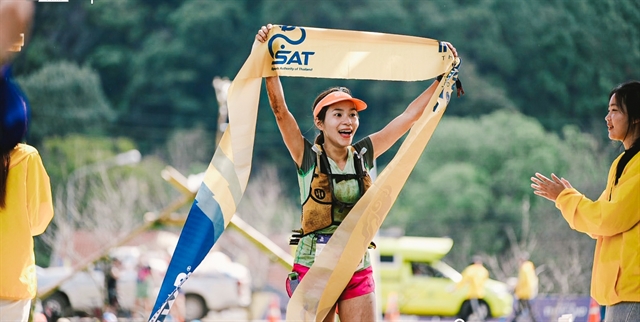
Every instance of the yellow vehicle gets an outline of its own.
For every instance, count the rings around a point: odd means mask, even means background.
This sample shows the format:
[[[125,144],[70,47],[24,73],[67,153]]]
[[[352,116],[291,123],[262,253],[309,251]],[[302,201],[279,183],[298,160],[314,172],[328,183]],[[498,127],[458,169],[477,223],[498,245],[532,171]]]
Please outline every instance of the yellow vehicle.
[[[466,292],[465,288],[454,290],[456,284],[461,278],[461,274],[440,260],[452,249],[453,239],[447,238],[410,237],[405,236],[400,238],[384,237],[376,238],[377,249],[380,255],[380,261],[377,268],[380,278],[380,287],[382,303],[382,312],[386,312],[390,294],[397,299],[397,308],[400,314],[408,315],[452,317],[457,316],[469,321],[469,316],[458,315],[464,307],[470,304],[466,298]],[[490,279],[486,283],[486,297],[480,302],[482,318],[507,316],[512,313],[513,297],[505,283]]]

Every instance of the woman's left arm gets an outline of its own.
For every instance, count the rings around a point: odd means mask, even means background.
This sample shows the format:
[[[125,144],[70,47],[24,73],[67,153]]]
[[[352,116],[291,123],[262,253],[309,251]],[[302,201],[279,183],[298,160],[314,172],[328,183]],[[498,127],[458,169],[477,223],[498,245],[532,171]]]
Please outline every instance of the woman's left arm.
[[[434,81],[431,86],[430,86],[411,103],[404,112],[396,117],[381,130],[370,135],[371,140],[374,148],[375,158],[376,158],[385,152],[406,133],[421,116],[438,85],[438,81]]]
[[[425,110],[439,83],[437,79],[431,85],[409,104],[405,111],[390,122],[381,130],[370,135],[374,152],[374,157],[376,158],[385,152],[406,133],[421,116]],[[445,42],[452,52],[454,57],[458,57],[456,49],[450,43]]]

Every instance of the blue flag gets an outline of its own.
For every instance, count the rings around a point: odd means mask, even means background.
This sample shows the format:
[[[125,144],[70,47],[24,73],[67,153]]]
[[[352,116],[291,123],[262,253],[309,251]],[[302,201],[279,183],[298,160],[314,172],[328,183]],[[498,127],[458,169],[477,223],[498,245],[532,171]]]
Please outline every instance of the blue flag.
[[[164,321],[178,293],[179,288],[184,284],[194,270],[202,261],[225,229],[224,219],[220,207],[212,196],[211,192],[204,183],[200,189],[191,208],[168,268],[157,299],[153,309],[153,314],[148,321]]]

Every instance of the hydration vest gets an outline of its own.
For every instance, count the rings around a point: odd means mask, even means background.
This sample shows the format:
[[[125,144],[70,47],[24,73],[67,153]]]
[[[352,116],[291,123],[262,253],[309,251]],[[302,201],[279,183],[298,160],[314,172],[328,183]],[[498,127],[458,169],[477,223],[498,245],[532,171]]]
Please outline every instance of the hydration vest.
[[[316,164],[310,186],[311,186],[309,196],[302,205],[301,232],[302,236],[330,226],[340,224],[341,220],[337,220],[334,216],[334,211],[335,207],[349,211],[356,204],[342,202],[334,195],[334,181],[339,182],[345,180],[357,179],[359,184],[360,198],[371,185],[372,181],[365,167],[364,162],[363,155],[366,151],[365,147],[358,153],[353,146],[349,147],[353,154],[353,160],[356,174],[332,174],[328,159],[326,155],[323,151],[321,145],[315,144],[313,148],[317,158]]]

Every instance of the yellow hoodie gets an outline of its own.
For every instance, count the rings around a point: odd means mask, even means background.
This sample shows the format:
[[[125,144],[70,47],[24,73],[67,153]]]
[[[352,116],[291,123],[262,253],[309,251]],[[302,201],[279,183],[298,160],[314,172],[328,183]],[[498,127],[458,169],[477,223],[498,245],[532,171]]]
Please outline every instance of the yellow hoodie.
[[[596,240],[591,286],[591,295],[600,305],[611,305],[621,302],[640,302],[640,154],[636,154],[626,165],[617,185],[614,186],[617,165],[622,155],[613,162],[609,172],[606,189],[596,201],[590,200],[573,188],[562,191],[556,200],[556,205],[572,229],[586,233]]]
[[[24,144],[18,144],[11,152],[11,159],[7,182],[6,207],[0,211],[0,299],[9,300],[23,300],[35,298],[37,289],[33,236],[43,233],[53,217],[53,208],[49,178],[38,152],[35,148]]]
[[[534,264],[530,261],[524,261],[520,267],[519,272],[517,284],[515,290],[515,294],[518,299],[525,300],[533,299],[537,295],[538,287],[538,278],[535,272]]]
[[[463,270],[462,274],[462,280],[456,285],[456,289],[459,289],[463,287],[468,286],[468,298],[471,299],[475,298],[478,299],[484,298],[485,294],[485,290],[484,286],[486,281],[488,280],[489,274],[487,270],[483,265],[478,263],[474,263]]]

